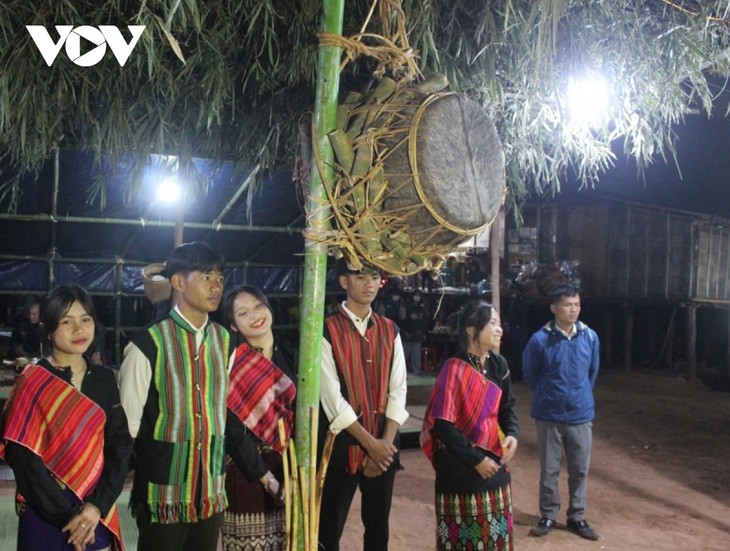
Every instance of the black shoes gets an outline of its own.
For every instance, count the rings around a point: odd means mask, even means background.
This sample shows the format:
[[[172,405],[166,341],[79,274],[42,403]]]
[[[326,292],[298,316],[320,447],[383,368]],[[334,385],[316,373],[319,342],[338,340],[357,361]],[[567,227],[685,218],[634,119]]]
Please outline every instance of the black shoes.
[[[568,531],[574,533],[587,540],[595,541],[599,539],[599,537],[590,527],[588,523],[584,520],[577,521],[568,519],[567,524]],[[556,525],[556,521],[545,517],[542,517],[532,528],[530,532],[531,536],[540,537],[547,535]]]
[[[567,529],[585,539],[595,541],[599,539],[599,536],[593,531],[585,520],[576,521],[568,519],[567,524]]]
[[[544,517],[542,517],[537,524],[532,527],[530,534],[537,537],[541,537],[547,535],[556,525],[555,520]]]

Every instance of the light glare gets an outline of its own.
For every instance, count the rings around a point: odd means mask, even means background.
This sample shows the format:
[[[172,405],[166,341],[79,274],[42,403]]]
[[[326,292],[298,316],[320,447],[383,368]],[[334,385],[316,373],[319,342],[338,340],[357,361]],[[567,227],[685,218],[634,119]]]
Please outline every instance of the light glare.
[[[179,184],[173,178],[167,178],[160,183],[158,187],[156,196],[158,201],[169,204],[177,202],[179,200],[181,193]]]
[[[576,123],[592,126],[596,125],[604,118],[607,113],[609,101],[609,88],[605,80],[601,77],[593,77],[579,79],[571,78],[568,83],[567,97],[571,120]]]

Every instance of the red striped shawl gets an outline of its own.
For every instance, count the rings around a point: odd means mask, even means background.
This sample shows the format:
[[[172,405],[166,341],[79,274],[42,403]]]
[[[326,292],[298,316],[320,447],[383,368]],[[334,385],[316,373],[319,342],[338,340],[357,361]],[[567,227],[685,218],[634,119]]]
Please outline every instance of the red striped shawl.
[[[71,385],[50,373],[41,366],[29,364],[17,380],[4,410],[3,440],[14,442],[27,448],[41,458],[46,467],[82,501],[94,490],[101,476],[104,464],[104,428],[106,416],[103,410],[92,400],[85,396]],[[116,549],[122,549],[118,513],[115,504],[102,521],[110,530],[116,539]]]
[[[498,457],[502,456],[497,415],[502,392],[500,387],[476,371],[469,363],[457,358],[451,358],[442,367],[434,387],[426,410],[420,439],[421,447],[433,464],[435,450],[433,430],[435,419],[442,419],[450,422],[475,445],[494,454]]]
[[[278,433],[278,419],[283,418],[287,442],[290,437],[294,419],[293,403],[296,393],[295,385],[277,366],[264,356],[247,345],[242,343],[236,350],[233,364],[230,374],[227,406],[249,430],[267,445],[279,453],[283,452]]]

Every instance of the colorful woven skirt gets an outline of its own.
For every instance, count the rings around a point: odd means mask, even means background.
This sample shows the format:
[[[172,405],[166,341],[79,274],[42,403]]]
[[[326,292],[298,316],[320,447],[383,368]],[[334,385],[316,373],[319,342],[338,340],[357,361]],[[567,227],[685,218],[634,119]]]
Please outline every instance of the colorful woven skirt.
[[[437,551],[463,551],[487,550],[492,551],[513,551],[512,529],[513,523],[510,484],[494,490],[475,494],[448,494],[436,493],[437,539]]]
[[[284,551],[286,547],[284,508],[273,501],[265,491],[259,481],[249,482],[241,471],[232,462],[227,466],[226,487],[229,503],[228,509],[224,512],[222,526],[222,543],[224,551]],[[278,473],[281,469],[275,468],[273,459],[280,456],[272,452],[264,456],[272,471]]]

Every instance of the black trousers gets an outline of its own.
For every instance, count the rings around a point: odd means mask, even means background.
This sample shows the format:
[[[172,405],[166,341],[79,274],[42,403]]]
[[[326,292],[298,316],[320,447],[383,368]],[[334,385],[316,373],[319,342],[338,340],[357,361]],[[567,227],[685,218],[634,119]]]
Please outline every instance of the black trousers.
[[[152,523],[143,515],[137,516],[137,523],[139,530],[138,551],[216,551],[222,522],[222,513],[218,513],[207,519],[197,522],[168,524]]]
[[[364,527],[363,550],[368,551],[387,551],[389,536],[389,518],[396,471],[401,468],[397,454],[393,463],[386,472],[374,478],[368,478],[359,473],[353,475],[348,472],[347,444],[356,443],[347,433],[340,433],[335,442],[323,489],[319,528],[319,545],[325,551],[340,551],[339,543],[355,492],[359,488],[362,497],[361,510],[361,517]]]

